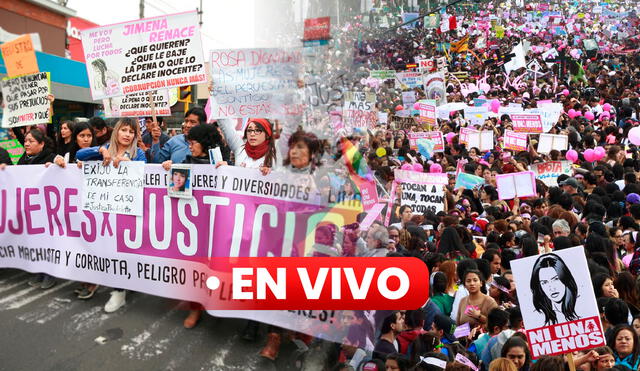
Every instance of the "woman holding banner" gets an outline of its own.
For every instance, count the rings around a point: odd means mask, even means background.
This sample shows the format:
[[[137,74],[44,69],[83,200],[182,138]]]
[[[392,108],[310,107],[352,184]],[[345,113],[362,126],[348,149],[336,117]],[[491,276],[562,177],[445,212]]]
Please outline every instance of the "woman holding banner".
[[[76,157],[79,161],[102,160],[104,165],[106,166],[113,162],[114,167],[118,167],[119,163],[123,161],[142,161],[146,163],[146,157],[144,151],[138,148],[136,139],[140,133],[140,128],[136,119],[126,117],[121,119],[116,123],[109,142],[105,146],[97,147],[91,147],[78,150]],[[114,312],[126,304],[126,291],[123,289],[114,289],[111,293],[110,298],[103,309],[108,313]]]
[[[45,133],[38,129],[34,128],[29,131],[25,136],[24,141],[24,153],[20,158],[17,165],[41,165],[52,161],[55,156],[53,142]],[[28,282],[29,285],[33,287],[38,287],[45,290],[53,287],[56,283],[55,277],[42,273],[38,273],[35,278]],[[0,170],[3,170],[7,166],[4,164],[0,164]]]

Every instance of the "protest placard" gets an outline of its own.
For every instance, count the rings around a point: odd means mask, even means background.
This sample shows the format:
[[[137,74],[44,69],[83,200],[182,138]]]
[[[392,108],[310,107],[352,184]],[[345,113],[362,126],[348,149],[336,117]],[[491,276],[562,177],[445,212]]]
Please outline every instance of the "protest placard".
[[[506,130],[504,137],[504,149],[512,150],[517,151],[526,151],[527,147],[528,135],[525,133],[518,133],[510,130]]]
[[[540,114],[511,114],[510,117],[513,123],[513,128],[515,132],[526,133],[530,133],[535,134],[544,132],[543,131],[542,123],[541,119]]]
[[[436,152],[444,152],[444,138],[442,132],[436,131],[432,131],[430,132],[411,132],[407,133],[407,138],[408,138],[411,149],[416,149],[418,148],[417,144],[417,140],[422,138],[431,140],[434,142],[434,146],[433,151]]]
[[[13,78],[3,79],[0,83],[5,107],[2,119],[2,127],[7,128],[47,123],[51,123],[50,110],[50,103],[48,99],[50,92],[50,76],[49,72],[42,72],[31,75],[26,75]]]
[[[154,114],[157,116],[171,116],[171,109],[169,99],[169,93],[167,89],[162,89],[151,92],[154,103],[154,110],[152,114],[149,96],[149,92],[143,92],[135,93],[119,97],[108,98],[103,100],[103,104],[106,117],[122,117],[145,116],[151,116]]]
[[[0,141],[0,147],[8,151],[10,157],[13,164],[17,164],[19,159],[24,153],[24,148],[17,139],[13,139],[7,140]]]
[[[477,148],[481,151],[486,151],[494,149],[494,132],[490,130],[484,131],[474,131],[468,133],[468,137],[467,148]]]
[[[435,59],[433,58],[429,58],[431,59],[422,59],[418,60],[418,68],[423,72],[430,72],[428,73],[435,72],[437,69],[437,63]]]
[[[472,189],[476,187],[485,183],[485,179],[483,177],[479,177],[474,175],[465,173],[461,171],[457,174],[456,181],[454,188],[458,189],[461,187],[465,187],[465,189]]]
[[[419,121],[427,125],[431,126],[436,124],[436,100],[422,100],[418,102],[419,116]]]
[[[554,125],[556,125],[560,116],[563,111],[562,103],[545,102],[539,101],[537,103],[538,108],[529,110],[529,112],[534,113],[540,114],[541,119],[543,127],[543,132],[549,132]]]
[[[297,115],[301,112],[302,106],[297,93],[298,80],[301,76],[302,60],[302,54],[300,49],[272,49],[246,49],[212,50],[211,55],[211,74],[213,82],[212,101],[212,118],[241,117],[285,118]]]
[[[469,139],[469,135],[472,133],[478,132],[478,131],[472,128],[466,127],[462,127],[460,128],[459,139],[459,143],[462,144],[468,144]]]
[[[143,19],[84,30],[81,34],[92,97],[96,100],[139,92],[203,83],[207,81],[198,22],[198,12],[188,12]]]
[[[382,203],[377,203],[369,210],[365,218],[361,221],[360,225],[360,229],[363,230],[368,230],[369,228],[373,223],[380,215],[386,204]]]
[[[396,71],[394,70],[371,70],[370,72],[370,76],[371,78],[375,78],[381,80],[395,79],[396,75]]]
[[[375,103],[375,93],[367,92],[345,92],[345,99],[343,109],[343,122],[345,127],[350,129],[357,128],[371,128],[375,126],[378,120],[377,112],[373,110]]]
[[[412,110],[416,101],[416,95],[414,91],[404,91],[406,92],[402,92],[402,98],[403,106],[407,109]]]
[[[447,103],[447,97],[445,83],[445,76],[443,71],[440,71],[424,76],[424,91],[427,99],[431,99],[435,100],[438,106],[442,105]]]
[[[528,171],[524,172],[521,172],[505,174],[500,174],[496,175],[496,180],[498,195],[500,200],[505,200],[512,199],[516,197],[522,198],[527,197],[532,197],[536,196],[536,192],[535,175],[533,171]]]
[[[465,119],[469,121],[470,125],[483,125],[485,120],[489,117],[489,111],[488,107],[484,106],[477,107],[473,106],[468,106],[464,108],[464,115]]]
[[[544,184],[550,187],[554,186],[558,186],[557,180],[559,176],[564,174],[570,176],[572,175],[572,170],[570,161],[549,161],[551,162],[539,163],[533,164],[529,166],[529,169],[534,172],[536,178],[544,182]]]
[[[532,355],[536,359],[542,356],[551,356],[585,350],[605,345],[604,333],[583,247],[579,246],[549,253],[513,260],[511,264],[514,280],[519,288],[517,294]]]
[[[396,80],[397,84],[396,84],[398,88],[408,89],[412,89],[416,87],[422,87],[423,81],[423,77],[422,73],[418,72],[396,72]]]
[[[192,198],[192,177],[191,164],[172,164],[169,173],[170,177],[170,181],[167,187],[167,193],[170,197],[183,198]]]
[[[568,135],[562,135],[548,134],[544,133],[540,135],[538,142],[537,151],[539,153],[547,154],[553,150],[563,151],[568,149]]]
[[[104,166],[101,161],[89,161],[83,162],[82,171],[84,178],[84,184],[82,196],[82,210],[139,216],[143,215],[144,162],[135,161],[122,161],[117,169],[111,164]]]
[[[19,37],[13,40],[3,43],[0,47],[7,73],[7,76],[11,78],[23,75],[35,74],[39,72],[35,51],[31,38],[31,35],[27,34]]]
[[[318,40],[326,40],[330,38],[330,17],[321,17],[317,18],[308,18],[304,20],[303,41]]]
[[[395,181],[400,185],[402,191],[401,198],[401,205],[410,205],[413,213],[421,215],[428,211],[436,213],[444,210],[444,190],[442,180],[438,178],[421,177],[423,181],[417,181],[415,176],[407,177],[403,177],[407,172],[396,173]],[[437,183],[429,182],[434,179]]]

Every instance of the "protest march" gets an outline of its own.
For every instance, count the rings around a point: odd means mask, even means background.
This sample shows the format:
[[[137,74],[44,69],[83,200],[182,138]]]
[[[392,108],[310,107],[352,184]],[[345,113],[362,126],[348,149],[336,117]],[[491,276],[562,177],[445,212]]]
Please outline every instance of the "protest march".
[[[0,323],[57,324],[101,332],[87,341],[103,351],[123,369],[156,369],[155,356],[169,357],[167,369],[192,369],[184,361],[195,350],[172,349],[172,341],[189,344],[227,336],[256,352],[240,351],[234,365],[220,350],[201,369],[540,371],[640,370],[640,3],[628,0],[523,1],[519,0],[401,0],[272,2],[252,6],[291,15],[293,27],[261,30],[272,43],[249,46],[233,32],[212,36],[205,32],[211,14],[162,1],[140,2],[140,17],[122,14],[102,24],[80,19],[66,2],[17,0],[16,5],[0,5],[3,12],[41,21],[46,13],[67,41],[55,51],[53,38],[40,28],[26,29],[7,22],[0,34]],[[133,337],[106,322],[136,318],[153,320],[150,329]],[[90,365],[67,363],[76,355],[61,342],[48,351],[67,357],[46,367],[90,369]],[[166,317],[147,314],[139,304],[152,299],[168,303]],[[6,352],[7,369],[38,369],[38,365]],[[179,320],[165,338],[153,338],[179,306]],[[30,327],[16,327],[29,339],[47,337]],[[144,4],[163,12],[144,18]],[[4,349],[14,342],[6,335],[0,342]]]

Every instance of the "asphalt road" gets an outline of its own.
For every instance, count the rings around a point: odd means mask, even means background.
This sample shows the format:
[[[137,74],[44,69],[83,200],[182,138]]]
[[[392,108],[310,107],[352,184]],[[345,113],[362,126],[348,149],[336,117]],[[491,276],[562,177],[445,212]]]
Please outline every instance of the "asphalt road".
[[[299,356],[293,343],[284,343],[276,363],[257,356],[265,341],[266,326],[262,326],[256,343],[243,341],[240,336],[246,321],[241,319],[217,318],[205,314],[196,328],[188,330],[182,326],[188,308],[181,302],[134,292],[127,293],[127,304],[117,312],[108,314],[102,309],[109,297],[110,288],[100,287],[93,298],[87,301],[77,300],[73,291],[78,286],[77,282],[58,280],[57,286],[45,291],[27,285],[33,274],[13,269],[0,269],[0,370],[265,370],[317,370],[321,368],[311,357],[318,358],[317,352],[302,363],[294,361]]]

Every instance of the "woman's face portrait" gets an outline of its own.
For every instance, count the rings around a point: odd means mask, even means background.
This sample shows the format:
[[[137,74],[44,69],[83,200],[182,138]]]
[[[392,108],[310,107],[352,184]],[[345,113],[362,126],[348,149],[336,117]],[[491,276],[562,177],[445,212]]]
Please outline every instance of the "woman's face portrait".
[[[190,151],[193,157],[200,157],[204,155],[204,152],[201,144],[198,142],[194,140],[189,140],[188,143]]]
[[[618,297],[615,293],[615,288],[613,282],[610,278],[607,278],[603,284],[602,285],[602,291],[605,297],[611,297],[609,298]]]
[[[597,371],[606,370],[612,368],[615,364],[615,359],[613,355],[609,354],[603,354],[605,355],[600,355],[598,359],[595,363]]]
[[[60,130],[60,134],[61,138],[66,139],[70,137],[71,135],[71,131],[68,126],[67,123],[63,123],[61,126]]]
[[[621,358],[623,358],[632,353],[634,348],[633,339],[633,334],[628,330],[624,329],[619,331],[615,339],[615,350]]]
[[[640,336],[640,318],[637,318],[633,320],[632,325],[637,335]]]
[[[541,268],[539,273],[540,285],[543,291],[548,298],[552,301],[557,303],[561,303],[564,297],[565,293],[565,285],[561,282],[555,269],[551,267],[546,268]]]
[[[26,154],[30,156],[36,155],[42,152],[45,143],[43,142],[39,142],[35,139],[31,133],[28,133],[25,137],[24,146]]]
[[[308,166],[310,162],[310,155],[308,147],[304,141],[298,141],[292,145],[292,146],[289,150],[289,158],[293,167],[298,169],[302,169]]]
[[[406,207],[403,211],[401,217],[402,222],[404,222],[405,223],[410,221],[412,216],[412,211],[411,207]]]
[[[261,144],[266,141],[266,134],[264,130],[258,125],[252,122],[248,125],[246,133],[247,135],[247,142],[252,146],[256,146]]]
[[[470,273],[465,276],[465,288],[468,290],[470,294],[479,292],[482,284],[482,282],[476,273]]]
[[[135,132],[133,128],[127,125],[122,125],[117,134],[117,143],[121,146],[125,148],[128,148],[132,143],[135,137]]]
[[[511,347],[507,353],[506,354],[506,358],[513,362],[518,370],[525,366],[526,357],[526,353],[525,350],[521,347],[517,346],[518,347]]]
[[[79,133],[78,134],[76,138],[76,142],[79,148],[84,149],[82,148],[87,148],[90,146],[93,139],[93,135],[90,129],[85,129]]]
[[[175,171],[172,176],[172,180],[174,185],[174,189],[178,190],[185,186],[186,181],[186,177],[183,173]]]

